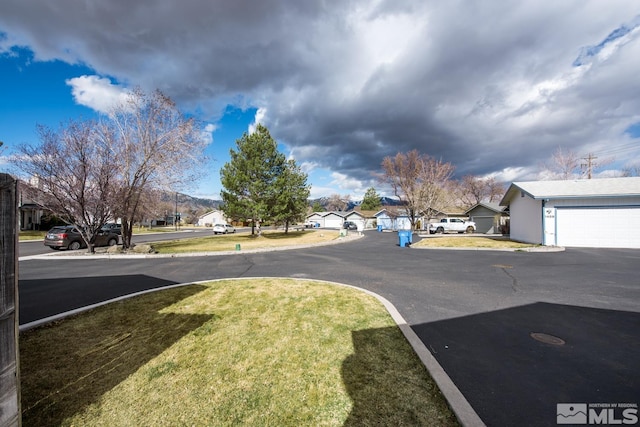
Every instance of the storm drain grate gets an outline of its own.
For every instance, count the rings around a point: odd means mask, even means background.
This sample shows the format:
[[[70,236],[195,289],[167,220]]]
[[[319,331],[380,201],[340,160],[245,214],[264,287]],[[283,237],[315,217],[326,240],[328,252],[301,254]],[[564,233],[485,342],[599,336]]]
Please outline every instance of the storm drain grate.
[[[564,340],[558,337],[544,333],[534,332],[533,332],[529,334],[532,338],[540,342],[542,342],[548,344],[560,346],[565,344]]]

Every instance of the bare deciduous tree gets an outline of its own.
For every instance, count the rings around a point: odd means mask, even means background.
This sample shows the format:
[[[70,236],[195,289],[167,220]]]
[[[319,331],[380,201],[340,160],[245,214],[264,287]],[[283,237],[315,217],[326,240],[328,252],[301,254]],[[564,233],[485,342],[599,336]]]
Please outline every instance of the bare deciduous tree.
[[[558,147],[551,157],[548,163],[547,163],[542,166],[542,170],[539,174],[539,179],[552,179],[567,180],[577,178],[581,176],[580,165],[580,156],[573,151],[562,147]]]
[[[621,173],[621,177],[636,177],[640,176],[640,166],[636,165],[634,166],[629,166],[622,169]]]
[[[193,180],[198,173],[195,167],[205,159],[203,153],[206,143],[201,135],[199,126],[194,119],[185,117],[177,108],[172,100],[159,91],[147,94],[137,88],[130,93],[126,101],[114,108],[109,116],[102,122],[101,133],[106,145],[110,146],[117,161],[117,175],[119,180],[117,214],[121,219],[123,244],[128,249],[131,245],[132,226],[138,218],[144,192],[153,189],[173,190],[185,183]]]
[[[505,191],[504,186],[493,177],[482,178],[471,175],[467,175],[455,183],[456,203],[459,207],[466,209],[483,202],[495,202],[501,199]]]
[[[392,157],[384,157],[382,164],[383,173],[380,180],[390,185],[395,195],[406,206],[412,227],[415,228],[418,214],[422,212],[429,214],[433,210],[438,208],[446,197],[445,190],[455,167],[450,163],[446,163],[426,155],[421,155],[416,149],[406,153],[399,153]]]
[[[114,201],[115,167],[115,159],[109,147],[95,134],[95,122],[77,122],[71,121],[56,132],[43,126],[38,127],[41,144],[37,146],[24,145],[19,148],[21,155],[16,158],[16,165],[30,176],[34,184],[30,196],[40,204],[53,212],[63,220],[77,227],[90,252],[94,252],[95,237],[103,225],[113,214],[111,207]]]
[[[347,208],[352,198],[348,195],[341,195],[336,193],[329,196],[325,206],[326,210],[331,211],[345,211]]]

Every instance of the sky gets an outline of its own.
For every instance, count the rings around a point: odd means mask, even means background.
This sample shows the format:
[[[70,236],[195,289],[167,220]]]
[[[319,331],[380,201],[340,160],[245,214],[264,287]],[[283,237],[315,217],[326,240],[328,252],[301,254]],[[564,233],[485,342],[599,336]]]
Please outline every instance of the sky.
[[[210,141],[206,154],[212,158],[206,176],[186,191],[189,195],[219,199],[219,173],[236,141],[257,122],[266,125],[282,150],[308,173],[312,198],[340,194],[359,199],[370,186],[387,195],[377,178],[384,157],[414,150],[455,165],[455,178],[470,174],[505,182],[535,180],[558,147],[603,163],[598,176],[613,176],[623,168],[640,166],[640,5],[636,0],[486,1],[331,0],[317,1],[279,0],[186,0],[182,2],[138,0],[85,1],[3,0],[0,4],[0,140],[5,143],[0,161],[4,165],[19,143],[37,144],[36,124],[57,128],[63,121],[92,117],[135,86],[148,91],[159,89],[174,100],[182,111],[206,123],[205,134]]]

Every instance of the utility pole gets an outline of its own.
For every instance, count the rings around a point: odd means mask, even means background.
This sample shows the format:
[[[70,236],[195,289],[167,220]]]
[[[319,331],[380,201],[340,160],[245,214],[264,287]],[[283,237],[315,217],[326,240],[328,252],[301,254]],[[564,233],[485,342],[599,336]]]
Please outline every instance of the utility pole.
[[[591,153],[589,153],[587,157],[582,159],[586,161],[586,163],[583,163],[582,166],[584,169],[586,166],[587,172],[587,178],[590,179],[592,178],[592,173],[594,166],[595,168],[595,163],[594,161],[598,158]]]

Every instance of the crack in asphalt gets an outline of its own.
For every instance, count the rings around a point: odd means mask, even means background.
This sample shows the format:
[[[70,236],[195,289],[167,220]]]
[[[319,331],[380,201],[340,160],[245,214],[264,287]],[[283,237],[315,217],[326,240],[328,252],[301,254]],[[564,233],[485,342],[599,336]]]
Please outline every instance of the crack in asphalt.
[[[494,267],[499,268],[502,272],[510,278],[512,282],[511,285],[510,285],[514,292],[518,292],[519,291],[518,286],[518,280],[513,274],[509,273],[509,271],[508,270],[514,268],[512,267],[514,266],[497,264],[498,265],[494,265]]]

